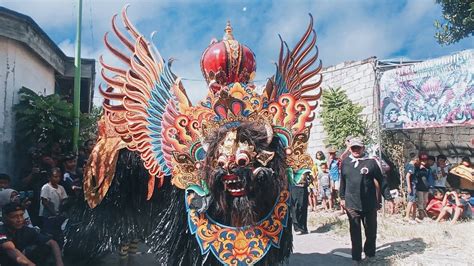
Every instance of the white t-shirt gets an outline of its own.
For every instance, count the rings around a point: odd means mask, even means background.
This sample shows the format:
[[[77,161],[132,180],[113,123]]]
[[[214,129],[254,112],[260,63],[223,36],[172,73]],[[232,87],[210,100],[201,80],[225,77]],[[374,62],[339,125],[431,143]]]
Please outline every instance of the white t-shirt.
[[[437,166],[436,168],[436,172],[434,173],[435,177],[434,184],[436,187],[446,187],[447,178],[447,174],[448,174],[450,169],[449,165],[447,165],[444,167]],[[444,176],[442,173],[441,167],[444,171]]]
[[[59,207],[63,199],[67,198],[67,195],[63,186],[59,185],[55,189],[49,182],[43,186],[41,190],[41,198],[45,198],[46,199],[54,205],[55,214],[54,212],[52,215],[48,209],[44,207],[42,203],[40,205],[39,216],[46,217],[55,216],[59,211]]]

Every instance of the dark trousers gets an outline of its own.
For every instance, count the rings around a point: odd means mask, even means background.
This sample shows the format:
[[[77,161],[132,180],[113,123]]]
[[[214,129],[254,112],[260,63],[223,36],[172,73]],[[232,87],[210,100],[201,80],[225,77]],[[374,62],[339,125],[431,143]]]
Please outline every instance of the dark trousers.
[[[352,209],[347,209],[347,214],[349,219],[351,240],[352,244],[352,260],[361,260],[362,246],[361,221],[363,225],[365,230],[366,241],[364,245],[364,252],[367,256],[371,257],[375,255],[376,245],[377,219],[377,211],[376,209],[369,211],[360,211]]]
[[[291,214],[295,231],[307,232],[307,223],[308,201],[308,192],[307,187],[292,186],[290,191],[291,193],[291,197],[292,209]]]

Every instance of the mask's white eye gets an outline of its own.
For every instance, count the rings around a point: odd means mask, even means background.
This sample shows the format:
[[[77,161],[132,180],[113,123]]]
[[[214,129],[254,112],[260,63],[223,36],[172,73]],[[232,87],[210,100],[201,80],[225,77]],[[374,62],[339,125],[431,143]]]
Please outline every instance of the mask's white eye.
[[[249,162],[250,161],[248,155],[245,153],[241,153],[237,155],[237,162],[238,166],[246,166]]]

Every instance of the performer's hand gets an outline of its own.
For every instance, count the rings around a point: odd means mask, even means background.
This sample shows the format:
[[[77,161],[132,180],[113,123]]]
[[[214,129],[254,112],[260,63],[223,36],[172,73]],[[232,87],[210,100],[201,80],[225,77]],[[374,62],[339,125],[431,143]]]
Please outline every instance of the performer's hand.
[[[411,194],[412,192],[412,190],[410,186],[408,186],[407,189],[408,194]]]
[[[340,204],[341,208],[345,209],[345,200],[341,199],[340,202]]]

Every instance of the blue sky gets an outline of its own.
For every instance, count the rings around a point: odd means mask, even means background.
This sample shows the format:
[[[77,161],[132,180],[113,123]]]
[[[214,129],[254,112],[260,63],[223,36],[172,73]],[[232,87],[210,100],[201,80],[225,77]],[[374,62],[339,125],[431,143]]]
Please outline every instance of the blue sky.
[[[439,45],[434,38],[433,20],[441,18],[441,8],[432,0],[392,1],[384,0],[361,1],[351,0],[317,0],[305,1],[301,0],[281,1],[203,1],[83,0],[83,35],[82,56],[97,59],[102,53],[109,63],[118,63],[115,59],[108,55],[102,40],[104,33],[111,29],[110,22],[112,15],[119,12],[125,3],[130,3],[129,16],[141,33],[147,36],[153,31],[157,31],[155,43],[164,58],[177,58],[172,70],[179,76],[194,81],[185,81],[185,86],[193,101],[203,98],[207,90],[201,74],[199,62],[201,54],[209,44],[211,37],[221,39],[227,19],[231,21],[236,39],[250,47],[257,56],[257,80],[264,80],[274,74],[273,62],[277,60],[279,51],[278,32],[292,47],[304,31],[309,21],[308,13],[312,13],[315,20],[315,28],[318,35],[318,45],[323,66],[330,66],[344,61],[359,60],[374,56],[380,59],[428,59],[452,53],[460,50],[474,48],[474,37],[468,38],[456,44],[444,47]],[[0,5],[32,17],[58,45],[67,55],[74,56],[74,47],[77,0],[0,0]],[[96,92],[96,104],[101,100]],[[98,74],[101,67],[97,66]]]

